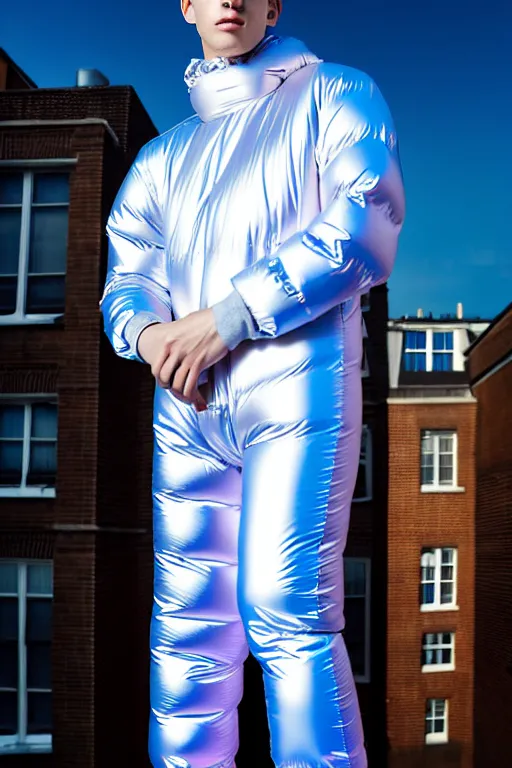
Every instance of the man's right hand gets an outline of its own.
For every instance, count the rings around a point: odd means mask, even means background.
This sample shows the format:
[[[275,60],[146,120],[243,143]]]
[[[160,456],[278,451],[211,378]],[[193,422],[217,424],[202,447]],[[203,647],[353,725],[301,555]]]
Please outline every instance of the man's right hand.
[[[217,331],[214,314],[211,308],[194,312],[184,318],[168,323],[159,323],[149,326],[140,334],[137,345],[139,354],[150,366],[158,385],[169,389],[179,400],[194,405],[197,411],[205,410],[207,405],[197,388],[197,381],[201,372],[222,359],[229,351]]]

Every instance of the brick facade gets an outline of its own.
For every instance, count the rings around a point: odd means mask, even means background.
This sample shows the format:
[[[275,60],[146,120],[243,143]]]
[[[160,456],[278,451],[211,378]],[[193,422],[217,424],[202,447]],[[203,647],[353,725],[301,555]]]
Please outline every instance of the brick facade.
[[[9,90],[0,94],[0,120],[26,122],[0,126],[0,161],[71,159],[65,312],[60,321],[49,325],[0,326],[0,395],[47,393],[58,398],[58,464],[55,498],[0,498],[0,557],[10,559],[44,559],[53,561],[54,585],[53,635],[52,639],[53,749],[52,754],[1,755],[0,763],[21,768],[100,768],[117,764],[148,766],[147,747],[148,694],[148,639],[152,589],[151,491],[151,405],[153,384],[149,370],[117,359],[104,337],[98,305],[106,267],[105,219],[120,183],[141,144],[153,137],[157,132],[131,88]],[[119,441],[119,427],[127,423],[128,427]],[[55,121],[83,121],[64,125]]]
[[[475,402],[438,404],[395,403],[391,397],[389,407],[388,609],[387,703],[387,724],[390,768],[472,768],[473,644],[474,616],[474,501],[475,487],[474,464],[476,406]],[[422,493],[420,489],[420,434],[423,429],[456,429],[458,436],[458,485],[464,488],[463,492]],[[457,547],[458,553],[457,584],[458,610],[421,611],[419,598],[420,580],[420,559],[422,547]],[[455,631],[455,670],[423,673],[421,669],[421,653],[423,633]],[[425,745],[425,704],[429,698],[448,698],[449,743]]]
[[[512,711],[512,570],[510,560],[512,548],[512,410],[511,402],[512,382],[512,305],[494,322],[469,351],[468,364],[473,393],[478,401],[478,418],[476,456],[477,485],[476,508],[476,552],[475,597],[476,624],[475,641],[475,768],[499,768],[511,762],[510,715]]]

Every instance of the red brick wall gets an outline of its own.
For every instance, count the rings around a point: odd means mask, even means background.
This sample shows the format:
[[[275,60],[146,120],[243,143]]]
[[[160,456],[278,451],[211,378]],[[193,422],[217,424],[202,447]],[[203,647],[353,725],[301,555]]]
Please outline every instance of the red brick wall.
[[[0,557],[54,559],[53,699],[54,735],[53,755],[0,756],[0,763],[21,768],[100,768],[112,765],[112,760],[144,767],[149,765],[147,756],[148,686],[148,643],[152,588],[151,505],[151,375],[141,366],[119,362],[105,340],[98,306],[105,271],[106,253],[105,220],[117,188],[139,146],[155,134],[150,118],[140,119],[140,103],[130,89],[102,89],[100,101],[96,90],[88,103],[85,90],[73,96],[74,114],[64,89],[40,95],[0,94],[0,110],[23,119],[98,116],[98,103],[113,116],[127,152],[120,150],[103,126],[0,128],[0,159],[77,158],[71,177],[65,314],[63,321],[50,326],[0,326],[0,393],[51,393],[58,396],[58,463],[56,499],[0,499]],[[130,144],[135,135],[139,145]]]
[[[478,402],[477,451],[476,562],[475,698],[475,768],[501,768],[511,762],[510,718],[512,711],[512,523],[512,410],[510,396],[512,389],[512,363],[510,362],[473,388]],[[469,360],[470,373],[473,378],[512,350],[512,310],[506,315],[476,347]]]
[[[388,649],[387,672],[389,763],[390,768],[431,768],[472,768],[473,647],[474,601],[474,464],[476,405],[471,402],[464,404],[391,404],[389,410]],[[456,428],[458,435],[458,484],[466,489],[464,493],[420,493],[420,433],[422,429],[439,429]],[[419,607],[421,548],[454,545],[458,550],[457,590],[459,610],[422,613]],[[455,631],[455,672],[421,673],[421,649],[423,632]],[[425,709],[426,698],[449,698],[449,745],[424,745]]]

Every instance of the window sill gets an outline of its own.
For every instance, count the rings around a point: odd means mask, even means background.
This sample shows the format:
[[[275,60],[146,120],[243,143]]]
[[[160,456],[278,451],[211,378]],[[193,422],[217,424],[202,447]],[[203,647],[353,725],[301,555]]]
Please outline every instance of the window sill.
[[[24,488],[18,487],[0,487],[0,498],[56,498],[56,492],[55,488],[39,487],[28,487]]]
[[[52,753],[52,743],[39,743],[41,744],[33,743],[23,744],[19,743],[9,744],[3,744],[0,738],[0,756],[15,755]]]
[[[0,316],[0,325],[10,326],[37,325],[43,324],[48,325],[54,325],[63,318],[63,312],[55,314],[33,315],[20,315],[22,314],[4,315]]]
[[[422,673],[427,673],[444,672],[455,671],[455,664],[434,664],[432,665],[426,665],[421,668]]]
[[[451,486],[421,486],[421,493],[461,493],[465,492],[465,487]]]
[[[447,735],[440,734],[431,735],[427,736],[425,743],[428,745],[446,744],[449,740]],[[434,738],[431,737],[434,736]]]
[[[421,612],[432,612],[453,611],[457,611],[460,609],[458,605],[445,605],[430,604],[426,605],[421,605],[420,608]]]

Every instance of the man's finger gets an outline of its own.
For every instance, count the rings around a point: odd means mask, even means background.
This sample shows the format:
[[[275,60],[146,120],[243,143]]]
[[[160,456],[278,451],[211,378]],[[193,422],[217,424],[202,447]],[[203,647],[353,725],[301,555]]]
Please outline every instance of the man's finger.
[[[176,370],[179,368],[180,364],[179,353],[171,350],[171,351],[160,370],[158,377],[158,382],[161,387],[166,388],[171,388],[172,382],[174,378]]]

